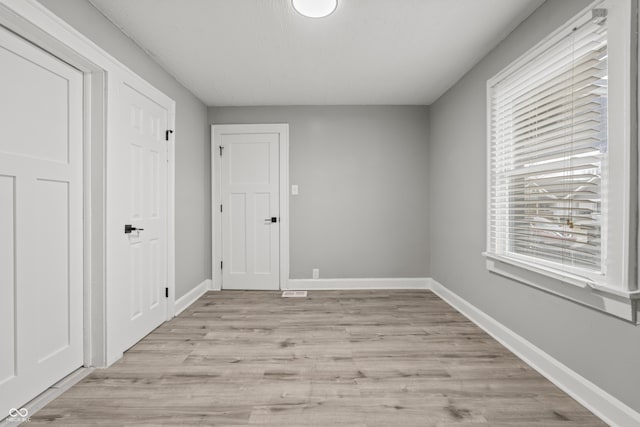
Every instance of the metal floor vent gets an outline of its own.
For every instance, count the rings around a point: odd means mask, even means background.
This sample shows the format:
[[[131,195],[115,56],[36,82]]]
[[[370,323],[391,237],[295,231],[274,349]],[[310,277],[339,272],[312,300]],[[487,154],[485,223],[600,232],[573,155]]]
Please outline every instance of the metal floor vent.
[[[282,296],[283,297],[307,297],[307,291],[283,291]]]

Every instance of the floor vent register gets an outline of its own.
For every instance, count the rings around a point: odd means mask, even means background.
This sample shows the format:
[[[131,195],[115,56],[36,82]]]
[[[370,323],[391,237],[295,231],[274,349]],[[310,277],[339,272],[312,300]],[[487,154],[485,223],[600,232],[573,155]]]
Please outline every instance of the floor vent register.
[[[283,291],[282,296],[283,297],[307,297],[307,291]]]

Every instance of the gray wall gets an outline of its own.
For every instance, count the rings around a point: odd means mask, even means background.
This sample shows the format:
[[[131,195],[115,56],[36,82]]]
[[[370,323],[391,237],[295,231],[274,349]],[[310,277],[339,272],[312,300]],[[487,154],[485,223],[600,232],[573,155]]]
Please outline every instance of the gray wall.
[[[320,278],[429,277],[427,170],[428,148],[428,108],[405,106],[329,106],[325,107],[233,107],[209,108],[210,122],[216,124],[253,123],[290,123],[290,183],[300,185],[300,195],[290,198],[290,230],[291,278],[311,278],[312,268],[320,268]]]
[[[604,314],[487,272],[481,252],[485,249],[486,146],[485,139],[486,114],[485,93],[487,80],[588,4],[590,0],[548,1],[531,16],[431,107],[430,168],[431,273],[435,279],[486,313],[535,344],[554,357],[635,409],[640,412],[640,372],[637,368],[640,355],[640,328]]]
[[[211,277],[210,168],[210,127],[208,123],[206,106],[165,71],[98,11],[87,0],[39,0],[42,4],[157,88],[176,101],[176,283],[176,299],[203,281]]]

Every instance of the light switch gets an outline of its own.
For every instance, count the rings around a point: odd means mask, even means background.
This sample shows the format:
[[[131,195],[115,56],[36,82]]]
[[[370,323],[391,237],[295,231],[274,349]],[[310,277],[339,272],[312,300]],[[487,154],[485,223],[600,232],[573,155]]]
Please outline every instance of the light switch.
[[[293,195],[297,195],[299,194],[299,190],[298,185],[292,185],[291,188],[291,194]]]

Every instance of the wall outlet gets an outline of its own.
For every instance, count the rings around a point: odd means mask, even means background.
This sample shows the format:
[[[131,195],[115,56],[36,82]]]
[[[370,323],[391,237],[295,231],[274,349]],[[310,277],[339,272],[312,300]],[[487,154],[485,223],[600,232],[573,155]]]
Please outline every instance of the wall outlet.
[[[312,271],[312,278],[315,279],[319,279],[319,269],[315,268]]]
[[[298,185],[292,185],[291,188],[291,194],[294,195],[298,195],[299,193],[299,189]]]

